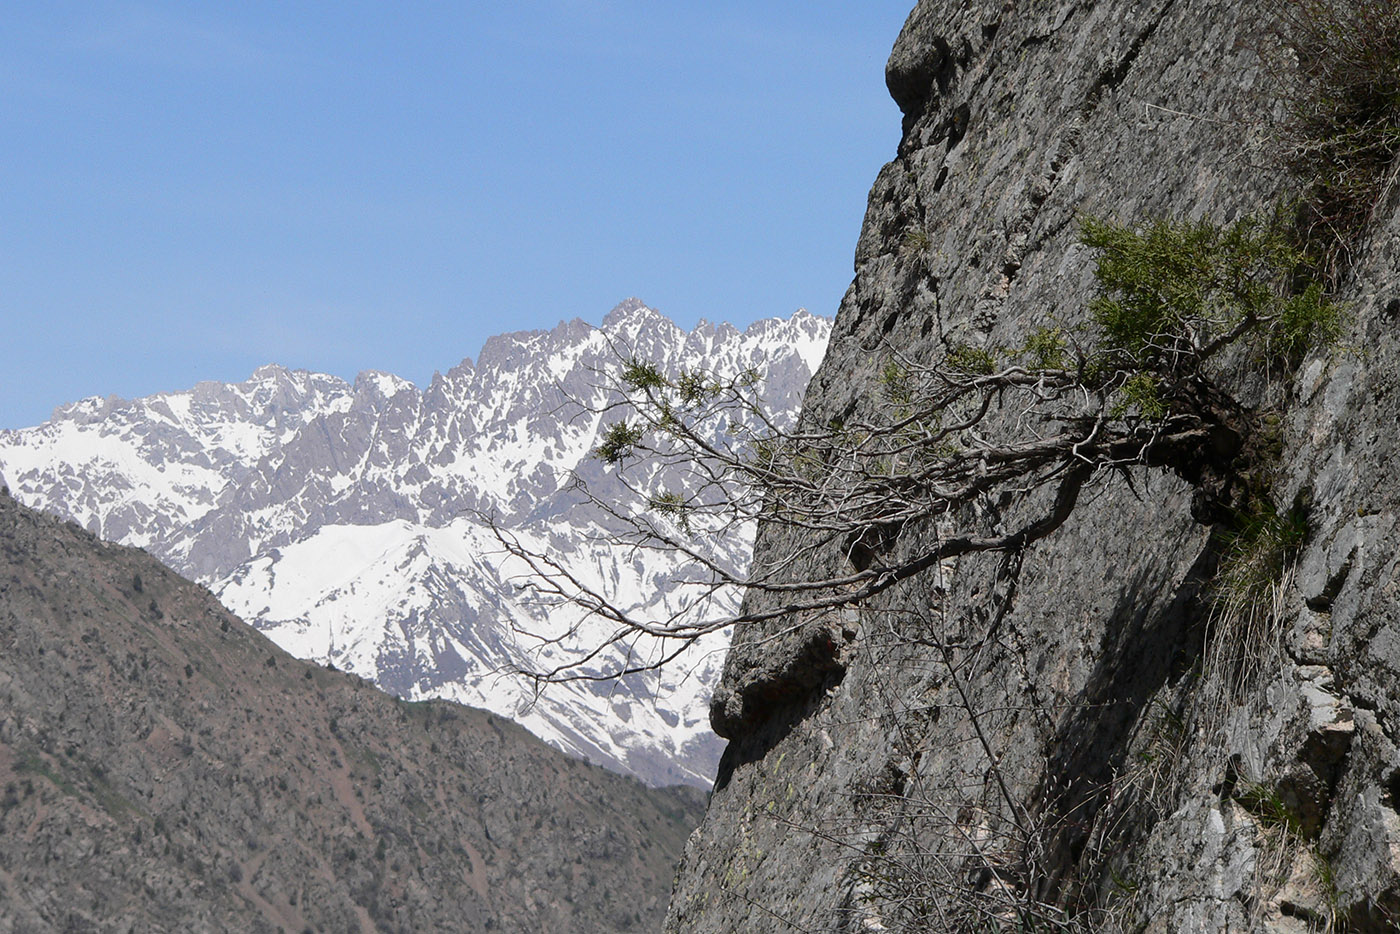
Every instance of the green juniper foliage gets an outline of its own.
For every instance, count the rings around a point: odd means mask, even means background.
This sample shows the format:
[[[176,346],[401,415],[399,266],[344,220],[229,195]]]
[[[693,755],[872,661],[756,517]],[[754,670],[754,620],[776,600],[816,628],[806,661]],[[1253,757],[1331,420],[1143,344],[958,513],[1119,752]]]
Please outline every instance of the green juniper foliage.
[[[648,506],[661,515],[671,519],[683,530],[688,532],[692,529],[691,516],[692,506],[682,494],[668,490],[650,498]]]
[[[619,421],[606,428],[593,452],[594,456],[608,464],[617,464],[636,453],[637,448],[646,441],[648,428],[674,433],[681,429],[680,420],[685,413],[695,411],[734,387],[751,388],[762,379],[756,371],[748,370],[727,386],[704,372],[684,372],[674,379],[667,377],[658,366],[648,361],[633,357],[623,363],[620,375],[621,384],[626,390],[646,396],[648,417],[636,422]]]
[[[660,389],[669,385],[668,381],[655,364],[635,358],[631,358],[624,364],[621,376],[623,383],[631,389],[643,391]]]
[[[1058,327],[1041,326],[1033,330],[1015,356],[1023,360],[1031,367],[1042,370],[1053,369],[1064,369],[1072,366],[1072,358],[1069,345],[1062,328]]]
[[[884,396],[892,404],[901,408],[906,408],[914,402],[916,389],[913,372],[893,359],[886,363],[881,372],[880,380]]]
[[[608,464],[616,464],[633,454],[636,448],[645,438],[645,429],[639,424],[629,424],[625,421],[619,421],[605,429],[601,439],[594,451],[594,456]]]
[[[1088,367],[1090,381],[1119,387],[1121,407],[1134,407],[1142,416],[1160,418],[1171,412],[1186,380],[1209,378],[1207,363],[1232,343],[1245,342],[1262,360],[1295,363],[1307,349],[1334,341],[1341,327],[1341,310],[1310,277],[1311,261],[1279,225],[1248,216],[1224,227],[1205,221],[1159,220],[1139,229],[1087,216],[1081,223],[1081,241],[1099,251],[1095,271],[1099,291],[1088,307],[1097,339]]]
[[[683,373],[677,380],[675,384],[681,403],[687,407],[691,407],[714,398],[721,392],[722,388],[718,381],[698,372]]]
[[[997,361],[992,351],[965,344],[961,344],[950,347],[944,361],[951,370],[970,375],[990,375],[996,371]]]
[[[1002,354],[1034,373],[1076,372],[1075,381],[1081,388],[1110,396],[1109,415],[1157,420],[1182,412],[1184,384],[1214,378],[1209,362],[1232,344],[1245,344],[1264,365],[1295,366],[1307,351],[1336,341],[1341,329],[1343,308],[1329,299],[1321,282],[1314,277],[1316,263],[1281,220],[1246,217],[1224,226],[1205,221],[1165,219],[1136,227],[1086,215],[1081,221],[1080,241],[1096,250],[1095,273],[1098,288],[1088,307],[1088,322],[1076,329],[1050,324],[1033,329],[1020,347],[953,345],[945,355],[941,368],[954,378],[990,377],[997,372]],[[890,363],[881,378],[886,387],[898,387],[900,405],[907,405],[915,396],[908,371]]]
[[[1116,418],[1121,418],[1135,412],[1142,417],[1151,420],[1159,420],[1164,418],[1170,413],[1170,408],[1160,392],[1160,385],[1157,378],[1144,372],[1126,377],[1118,389],[1116,402],[1109,410],[1111,415]]]

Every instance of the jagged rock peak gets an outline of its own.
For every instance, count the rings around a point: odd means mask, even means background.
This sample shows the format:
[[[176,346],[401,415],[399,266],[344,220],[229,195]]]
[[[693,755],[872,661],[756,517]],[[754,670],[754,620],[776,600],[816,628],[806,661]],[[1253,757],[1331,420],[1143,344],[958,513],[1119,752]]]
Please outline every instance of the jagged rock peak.
[[[290,376],[294,371],[280,364],[274,362],[261,365],[254,370],[250,378],[255,381],[268,380],[273,380]]]
[[[51,421],[69,420],[81,423],[86,423],[101,420],[123,406],[128,405],[129,401],[114,394],[104,396],[93,396],[57,406],[53,410],[50,417]]]
[[[605,329],[617,323],[637,317],[659,317],[660,313],[637,297],[629,297],[620,302],[605,315],[602,324]]]
[[[372,677],[386,690],[416,699],[447,696],[513,716],[559,747],[657,783],[708,783],[719,751],[704,708],[719,652],[707,654],[696,677],[602,696],[563,687],[533,706],[528,689],[492,673],[524,664],[513,629],[538,627],[499,556],[499,543],[466,518],[482,512],[569,553],[583,553],[629,582],[629,600],[662,605],[682,575],[664,561],[643,561],[599,547],[592,517],[569,491],[575,472],[599,478],[593,451],[609,391],[599,372],[616,365],[619,347],[632,347],[669,368],[764,372],[774,418],[790,421],[824,344],[826,323],[800,315],[740,332],[728,325],[702,326],[689,336],[651,308],[634,300],[610,312],[612,335],[575,317],[549,330],[522,331],[489,339],[476,365],[468,361],[435,378],[423,392],[393,374],[366,370],[350,385],[334,377],[269,365],[243,383],[204,382],[185,392],[160,394],[113,407],[95,399],[83,421],[53,422],[0,435],[0,472],[22,501],[71,518],[106,538],[147,548],[171,566],[217,589],[222,599],[298,654]],[[746,550],[749,539],[737,535],[727,547]]]
[[[417,388],[411,381],[387,372],[375,370],[367,370],[359,372],[354,383],[354,392],[358,395],[372,393],[387,400],[403,392],[417,392]]]

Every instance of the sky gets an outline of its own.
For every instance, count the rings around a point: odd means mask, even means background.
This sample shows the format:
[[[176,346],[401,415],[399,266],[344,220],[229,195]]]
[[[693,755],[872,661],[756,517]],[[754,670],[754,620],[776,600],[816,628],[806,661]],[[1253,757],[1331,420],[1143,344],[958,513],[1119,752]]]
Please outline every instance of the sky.
[[[93,395],[133,397],[190,387],[200,380],[236,381],[269,361],[343,376],[377,368],[425,385],[434,373],[476,355],[487,336],[580,318],[595,324],[620,300],[635,295],[688,328],[702,318],[741,325],[801,308],[832,316],[849,282],[867,190],[898,144],[900,118],[883,85],[884,61],[914,0],[463,0],[189,3],[50,0],[8,7],[0,51],[0,429],[38,424],[58,405]]]

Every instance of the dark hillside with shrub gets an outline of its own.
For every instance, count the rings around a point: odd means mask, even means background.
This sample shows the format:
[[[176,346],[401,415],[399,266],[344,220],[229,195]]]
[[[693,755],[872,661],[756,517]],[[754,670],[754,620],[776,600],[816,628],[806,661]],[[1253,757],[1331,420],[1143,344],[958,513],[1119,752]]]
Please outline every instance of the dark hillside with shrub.
[[[357,678],[299,663],[223,609],[207,591],[172,574],[143,552],[112,545],[0,495],[0,932],[395,932],[428,931],[612,932],[657,929],[677,858],[700,809],[695,792],[658,790],[566,757],[500,717],[447,703],[408,704],[384,695]]]

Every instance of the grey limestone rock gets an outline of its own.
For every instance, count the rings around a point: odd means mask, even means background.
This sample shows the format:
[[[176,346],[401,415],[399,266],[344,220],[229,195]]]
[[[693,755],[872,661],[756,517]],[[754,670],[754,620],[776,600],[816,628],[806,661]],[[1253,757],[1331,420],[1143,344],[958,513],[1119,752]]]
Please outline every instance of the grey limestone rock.
[[[1384,204],[1344,288],[1353,319],[1338,348],[1306,360],[1290,386],[1241,361],[1230,390],[1245,403],[1282,413],[1277,502],[1307,504],[1310,530],[1294,572],[1276,581],[1261,630],[1233,624],[1212,609],[1221,543],[1192,519],[1190,487],[1170,474],[1143,472],[1097,485],[1060,530],[1020,554],[962,558],[895,595],[871,601],[838,627],[789,618],[737,632],[711,716],[729,742],[706,819],[689,843],[666,924],[668,932],[1010,930],[1016,903],[1041,905],[1043,930],[1272,931],[1400,929],[1400,487],[1394,477],[1400,357],[1400,211]],[[1268,209],[1289,182],[1262,150],[1289,75],[1268,51],[1268,2],[921,0],[895,45],[885,77],[906,118],[898,154],[877,176],[856,250],[856,273],[802,413],[812,426],[868,409],[879,396],[879,368],[891,352],[933,362],[953,344],[1016,346],[1035,325],[1081,320],[1093,286],[1091,256],[1076,240],[1081,213],[1131,221],[1166,216],[1227,220]],[[787,554],[797,532],[770,524],[759,533],[757,562]],[[913,550],[936,529],[904,529],[895,547]],[[833,553],[794,574],[832,572],[844,559]],[[1014,521],[991,510],[967,521]]]

